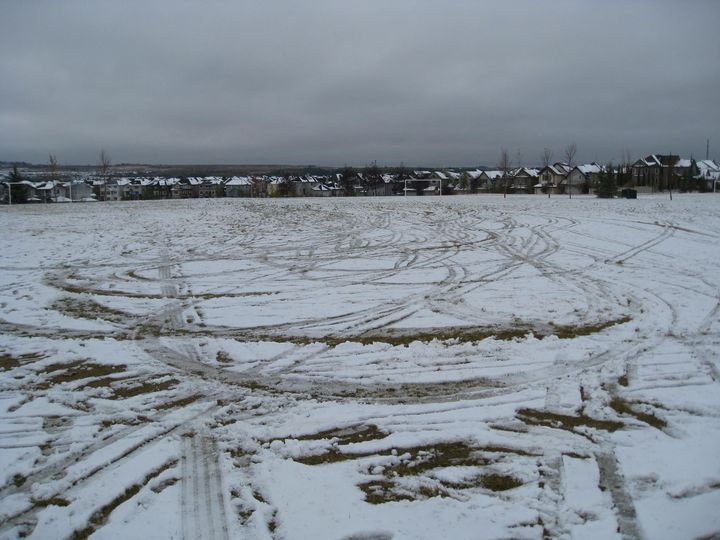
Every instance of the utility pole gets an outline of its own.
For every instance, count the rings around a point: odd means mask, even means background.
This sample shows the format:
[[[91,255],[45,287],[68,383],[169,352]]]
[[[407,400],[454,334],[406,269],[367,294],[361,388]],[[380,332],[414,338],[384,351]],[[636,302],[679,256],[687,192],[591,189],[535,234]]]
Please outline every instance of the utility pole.
[[[709,137],[706,141],[706,160],[709,160]]]

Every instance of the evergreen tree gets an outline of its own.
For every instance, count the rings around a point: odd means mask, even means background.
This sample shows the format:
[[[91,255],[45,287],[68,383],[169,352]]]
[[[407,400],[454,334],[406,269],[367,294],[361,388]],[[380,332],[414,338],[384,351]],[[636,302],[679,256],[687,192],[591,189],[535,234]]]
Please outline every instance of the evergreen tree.
[[[17,169],[17,164],[13,164],[13,170],[8,177],[8,181],[12,184],[9,188],[11,190],[12,204],[20,204],[27,203],[28,193],[27,184],[22,183],[24,179]]]
[[[600,174],[598,186],[596,190],[596,195],[601,198],[614,198],[617,191],[617,182],[614,170],[612,164],[608,163],[603,169]]]
[[[354,189],[354,183],[356,176],[354,169],[351,167],[346,166],[341,173],[341,177],[340,182],[344,192],[345,196],[351,196],[355,194]]]
[[[460,177],[459,184],[461,190],[466,191],[468,190],[469,186],[469,176],[467,172],[468,171],[463,171]]]

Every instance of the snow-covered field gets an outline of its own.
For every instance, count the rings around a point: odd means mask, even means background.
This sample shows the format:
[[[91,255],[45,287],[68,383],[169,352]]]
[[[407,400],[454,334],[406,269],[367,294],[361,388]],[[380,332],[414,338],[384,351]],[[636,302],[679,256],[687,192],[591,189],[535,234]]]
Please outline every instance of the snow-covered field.
[[[587,538],[693,538],[720,534],[720,197],[710,195],[646,196],[636,201],[532,196],[294,200],[209,200],[15,207],[0,209],[0,538],[372,539]]]

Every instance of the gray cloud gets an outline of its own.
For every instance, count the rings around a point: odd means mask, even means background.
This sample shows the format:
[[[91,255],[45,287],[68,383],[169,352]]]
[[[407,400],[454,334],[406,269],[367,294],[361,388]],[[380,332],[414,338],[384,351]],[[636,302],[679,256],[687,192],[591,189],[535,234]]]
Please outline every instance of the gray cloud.
[[[616,160],[625,148],[637,157],[654,151],[703,156],[707,136],[720,146],[720,64],[716,59],[720,46],[720,4],[713,1],[671,2],[653,0],[586,2],[567,0],[501,2],[397,0],[292,2],[92,1],[9,2],[3,6],[4,29],[0,36],[0,158],[43,162],[50,151],[66,163],[95,163],[100,146],[106,148],[115,162],[361,164],[368,163],[446,165],[494,164],[501,147],[522,155],[527,164],[537,163],[543,147],[552,147],[559,158],[565,145],[575,140],[581,160]]]

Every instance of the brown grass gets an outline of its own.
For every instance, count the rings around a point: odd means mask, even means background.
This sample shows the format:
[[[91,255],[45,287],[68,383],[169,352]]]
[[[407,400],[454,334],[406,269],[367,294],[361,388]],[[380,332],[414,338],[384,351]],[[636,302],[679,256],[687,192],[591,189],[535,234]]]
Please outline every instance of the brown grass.
[[[643,412],[633,408],[632,403],[615,396],[610,403],[610,407],[620,414],[624,414],[632,416],[641,421],[655,428],[660,429],[667,427],[666,421],[652,414]]]
[[[542,410],[524,408],[517,411],[518,418],[528,424],[544,426],[572,431],[579,427],[588,427],[609,432],[613,432],[624,427],[623,423],[614,421],[597,419],[583,415],[573,416],[560,414]]]
[[[66,363],[56,363],[46,366],[38,371],[38,375],[48,375],[45,379],[36,384],[37,389],[46,389],[52,386],[76,381],[89,378],[98,378],[105,377],[112,374],[125,371],[127,365],[99,364],[95,363],[89,360],[77,360]]]

